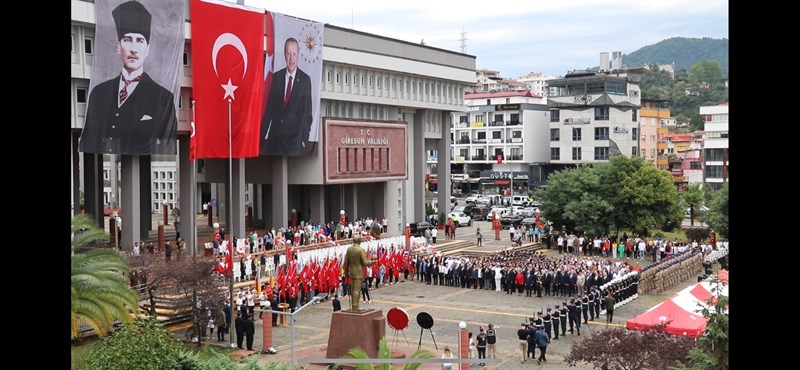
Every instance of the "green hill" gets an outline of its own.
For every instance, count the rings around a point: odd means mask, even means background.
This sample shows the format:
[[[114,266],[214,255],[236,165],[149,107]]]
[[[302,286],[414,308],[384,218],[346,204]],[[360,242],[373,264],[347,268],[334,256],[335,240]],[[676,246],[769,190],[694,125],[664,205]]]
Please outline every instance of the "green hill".
[[[719,62],[724,75],[728,77],[729,42],[727,38],[720,39],[706,38],[695,38],[673,37],[654,44],[643,47],[629,54],[623,54],[622,62],[630,68],[642,66],[646,63],[651,64],[668,64],[675,63],[675,71],[684,69],[688,70],[691,66],[700,61],[706,60]]]

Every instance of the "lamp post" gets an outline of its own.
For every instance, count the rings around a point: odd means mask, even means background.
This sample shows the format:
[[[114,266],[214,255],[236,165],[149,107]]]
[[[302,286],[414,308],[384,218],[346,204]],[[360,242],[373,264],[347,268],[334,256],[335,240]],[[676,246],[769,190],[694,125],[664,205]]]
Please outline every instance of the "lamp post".
[[[463,359],[465,358],[469,358],[469,337],[467,329],[466,331],[467,324],[463,321],[458,323],[459,329],[459,335],[458,344],[459,358]],[[470,368],[470,364],[461,362],[459,365],[459,369],[463,370],[467,370]]]
[[[297,226],[297,213],[296,209],[292,209],[291,212],[291,226],[294,228],[298,227]]]
[[[160,220],[158,222],[157,235],[158,233],[158,250],[160,251],[162,247],[164,244],[164,222]]]
[[[162,204],[163,222],[164,225],[169,225],[168,220],[168,204],[167,200],[164,200]]]

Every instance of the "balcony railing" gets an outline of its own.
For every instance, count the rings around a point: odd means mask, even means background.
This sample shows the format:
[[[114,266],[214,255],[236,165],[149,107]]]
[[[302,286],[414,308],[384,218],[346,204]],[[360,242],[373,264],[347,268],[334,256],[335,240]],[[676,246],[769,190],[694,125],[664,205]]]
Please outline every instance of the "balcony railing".
[[[489,126],[504,126],[504,121],[494,121],[489,123]]]
[[[486,160],[486,155],[474,155],[473,157],[472,155],[472,160]]]
[[[475,139],[471,142],[474,144],[486,144],[487,140],[488,139]]]
[[[507,120],[506,125],[511,126],[516,125],[520,125],[520,121],[516,120],[512,121],[508,121]]]
[[[462,138],[457,141],[457,144],[470,144],[471,142],[472,141],[468,138]]]

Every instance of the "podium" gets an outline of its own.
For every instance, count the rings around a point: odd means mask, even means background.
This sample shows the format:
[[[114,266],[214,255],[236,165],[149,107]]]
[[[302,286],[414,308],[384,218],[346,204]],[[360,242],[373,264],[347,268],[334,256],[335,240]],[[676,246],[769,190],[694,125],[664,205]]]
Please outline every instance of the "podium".
[[[372,309],[358,312],[348,311],[338,311],[333,313],[330,327],[326,358],[342,358],[347,357],[347,353],[351,348],[360,347],[372,358],[378,358],[379,341],[384,338],[385,334],[386,320],[381,310]]]

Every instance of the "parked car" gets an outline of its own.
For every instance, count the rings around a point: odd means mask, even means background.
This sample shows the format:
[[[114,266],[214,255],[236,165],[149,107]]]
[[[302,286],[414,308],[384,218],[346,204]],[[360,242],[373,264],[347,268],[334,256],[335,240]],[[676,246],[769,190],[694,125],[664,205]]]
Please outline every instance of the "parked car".
[[[471,217],[465,213],[463,212],[452,212],[447,216],[452,219],[453,219],[456,225],[459,226],[467,226],[471,225]]]
[[[526,227],[534,226],[536,223],[535,217],[527,217],[522,220],[521,225],[525,226]]]
[[[526,217],[535,217],[536,212],[539,212],[539,209],[536,207],[525,207],[520,213],[521,216]]]
[[[505,215],[501,218],[500,222],[501,224],[504,228],[509,226],[513,224],[515,228],[519,226],[522,222],[523,218],[521,216],[517,215],[512,215],[508,214],[510,215]]]
[[[464,213],[470,216],[472,209],[477,205],[473,204],[465,204],[463,205],[458,205],[454,207],[451,211],[451,213]]]
[[[471,216],[473,220],[488,220],[490,216],[490,209],[488,206],[482,205],[478,205],[471,209]]]
[[[491,213],[494,212],[499,216],[503,216],[511,213],[511,209],[505,207],[501,205],[495,205],[490,207],[490,209],[489,214],[491,218]]]
[[[527,196],[521,195],[514,195],[511,200],[512,206],[527,206],[529,202],[529,198]]]
[[[474,194],[470,194],[465,198],[465,202],[468,203],[477,203],[482,197],[482,195],[480,194],[476,194],[472,193]]]
[[[424,236],[425,230],[428,229],[433,229],[434,227],[432,224],[426,221],[421,221],[417,222],[414,222],[410,223],[410,227],[411,235],[416,237],[423,236]]]

